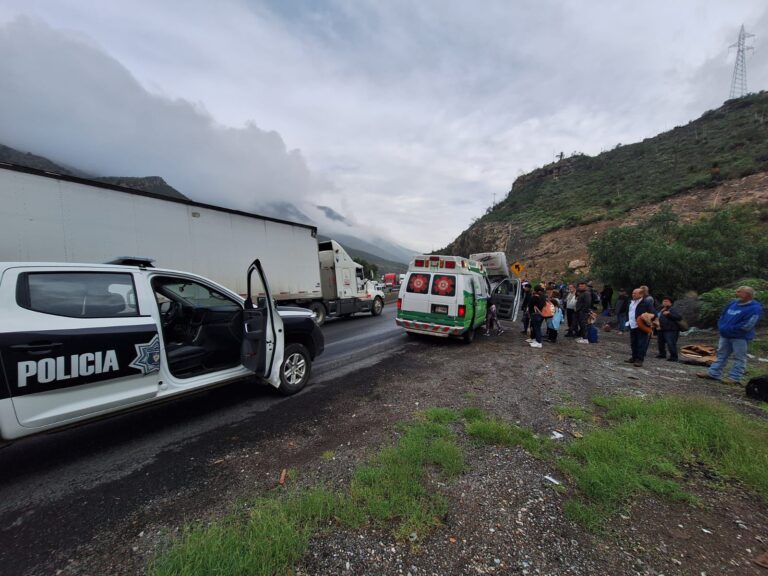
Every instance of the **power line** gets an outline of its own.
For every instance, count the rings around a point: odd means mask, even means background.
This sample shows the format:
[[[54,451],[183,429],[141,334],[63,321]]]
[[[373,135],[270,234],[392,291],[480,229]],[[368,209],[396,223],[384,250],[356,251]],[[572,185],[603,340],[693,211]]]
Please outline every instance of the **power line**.
[[[737,42],[731,45],[729,48],[735,47],[737,51],[729,97],[730,99],[742,97],[747,94],[747,80],[746,61],[745,54],[746,50],[753,50],[752,46],[746,46],[746,39],[754,36],[754,34],[749,34],[745,32],[744,26],[742,24]]]

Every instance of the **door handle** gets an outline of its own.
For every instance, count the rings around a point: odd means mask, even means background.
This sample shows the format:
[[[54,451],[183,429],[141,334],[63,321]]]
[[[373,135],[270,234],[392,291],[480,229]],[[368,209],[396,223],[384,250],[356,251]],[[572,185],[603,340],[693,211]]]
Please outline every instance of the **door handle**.
[[[19,344],[10,346],[9,349],[23,351],[31,355],[42,355],[48,353],[55,348],[63,346],[63,342],[46,342],[48,343],[30,344]]]

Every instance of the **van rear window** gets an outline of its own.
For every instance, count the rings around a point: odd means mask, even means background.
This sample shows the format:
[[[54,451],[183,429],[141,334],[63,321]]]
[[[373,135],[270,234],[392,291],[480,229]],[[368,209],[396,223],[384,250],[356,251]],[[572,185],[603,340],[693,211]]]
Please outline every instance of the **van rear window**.
[[[435,275],[433,281],[431,294],[435,295],[444,296],[454,296],[456,292],[456,277],[451,275]]]
[[[407,292],[421,294],[427,294],[431,274],[411,274],[406,289]]]

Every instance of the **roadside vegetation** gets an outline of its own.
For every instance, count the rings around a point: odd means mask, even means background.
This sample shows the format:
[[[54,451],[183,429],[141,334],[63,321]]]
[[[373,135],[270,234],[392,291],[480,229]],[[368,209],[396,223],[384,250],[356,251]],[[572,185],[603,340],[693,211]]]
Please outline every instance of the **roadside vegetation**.
[[[626,508],[634,498],[648,492],[693,503],[698,502],[686,482],[712,475],[696,475],[700,467],[717,474],[720,482],[739,482],[768,502],[768,422],[744,416],[714,400],[677,397],[647,399],[632,397],[597,397],[593,401],[607,427],[592,427],[564,445],[471,407],[458,412],[448,408],[433,408],[421,413],[415,421],[396,426],[398,440],[355,469],[348,488],[338,492],[321,485],[307,488],[289,487],[245,503],[223,519],[187,526],[150,565],[150,575],[254,574],[263,576],[287,572],[302,559],[312,537],[335,528],[355,529],[372,525],[391,529],[397,539],[415,545],[440,525],[448,510],[449,501],[434,486],[433,481],[450,481],[467,468],[460,438],[479,444],[523,448],[533,456],[556,464],[569,478],[571,487],[557,486],[558,491],[572,494],[564,506],[568,517],[597,532],[607,519]],[[592,411],[570,404],[556,408],[557,414],[576,420],[593,420]],[[323,453],[322,459],[332,458],[332,453]]]
[[[440,524],[448,509],[446,498],[426,485],[430,472],[443,479],[453,478],[464,469],[464,458],[450,425],[459,419],[459,414],[447,409],[431,409],[419,421],[399,426],[399,442],[382,450],[367,463],[356,469],[347,493],[336,492],[321,486],[308,489],[297,489],[256,499],[221,520],[187,526],[181,535],[151,565],[149,574],[183,576],[221,574],[269,575],[286,573],[304,554],[311,537],[323,529],[338,526],[356,528],[365,524],[392,525],[395,537],[415,542]]]
[[[648,492],[696,503],[696,498],[686,486],[687,480],[697,478],[696,469],[702,467],[717,474],[723,483],[739,482],[768,503],[768,422],[745,416],[719,402],[702,398],[666,397],[651,399],[628,397],[595,398],[595,403],[604,409],[608,427],[593,430],[568,444],[559,460],[560,467],[573,479],[577,494],[564,506],[567,515],[593,530],[599,530],[605,520],[628,505],[633,498]]]
[[[720,109],[708,111],[696,120],[640,142],[628,145],[617,144],[615,148],[593,157],[574,152],[567,157],[518,178],[508,196],[485,215],[481,221],[507,221],[521,224],[527,235],[534,237],[555,229],[619,217],[632,207],[656,202],[690,189],[716,186],[723,180],[738,178],[768,169],[768,124],[764,121],[768,113],[768,92],[762,92],[726,102]]]
[[[703,299],[704,311],[708,318],[716,320],[725,302],[733,298],[733,292],[721,287],[730,287],[737,281],[745,283],[749,277],[754,287],[763,289],[761,296],[767,295],[768,281],[759,279],[768,269],[768,237],[765,233],[768,210],[741,207],[722,211],[690,224],[681,224],[674,213],[666,208],[639,225],[610,229],[590,242],[588,248],[593,275],[614,286],[631,287],[646,284],[652,287],[655,295],[669,295],[676,298],[693,289],[700,293],[717,290]]]

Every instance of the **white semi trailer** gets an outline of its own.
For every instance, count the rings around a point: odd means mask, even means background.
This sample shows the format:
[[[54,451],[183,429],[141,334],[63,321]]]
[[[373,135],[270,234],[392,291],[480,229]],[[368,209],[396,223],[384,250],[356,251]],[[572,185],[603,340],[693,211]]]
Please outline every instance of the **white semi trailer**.
[[[363,312],[380,315],[384,304],[384,295],[373,282],[364,278],[362,266],[354,262],[336,241],[317,242],[317,229],[312,226],[155,194],[76,177],[56,174],[30,168],[0,163],[0,261],[105,263],[119,256],[140,256],[153,258],[161,267],[189,271],[209,278],[242,295],[246,292],[243,272],[254,259],[260,259],[269,279],[271,293],[278,303],[302,306],[312,310],[319,325],[327,318]]]

